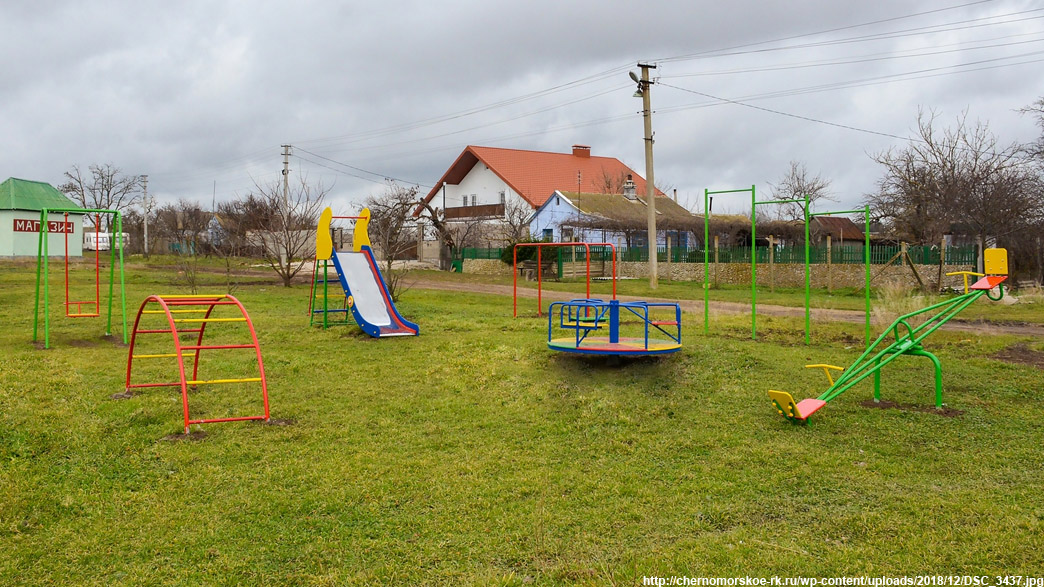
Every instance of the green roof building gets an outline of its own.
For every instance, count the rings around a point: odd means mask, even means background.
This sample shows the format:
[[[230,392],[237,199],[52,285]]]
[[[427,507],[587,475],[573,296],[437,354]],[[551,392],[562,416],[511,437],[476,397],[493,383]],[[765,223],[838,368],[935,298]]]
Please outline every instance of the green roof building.
[[[10,178],[0,184],[0,256],[36,256],[38,252],[40,221],[40,214],[43,209],[82,209],[78,205],[48,183]],[[65,256],[67,243],[69,256],[81,256],[83,241],[83,213],[70,212],[67,216],[63,213],[48,213],[48,248],[50,256]]]

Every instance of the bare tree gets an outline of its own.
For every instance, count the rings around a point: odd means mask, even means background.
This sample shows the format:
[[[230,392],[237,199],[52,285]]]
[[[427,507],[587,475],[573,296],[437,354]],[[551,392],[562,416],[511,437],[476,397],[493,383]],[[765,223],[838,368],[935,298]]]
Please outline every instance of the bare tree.
[[[137,202],[141,189],[141,177],[123,175],[122,170],[110,164],[90,164],[87,174],[82,173],[80,167],[74,164],[71,170],[65,172],[66,181],[57,188],[84,208],[115,210],[123,213]],[[101,230],[110,230],[111,216],[103,216]]]
[[[829,189],[832,180],[823,178],[820,174],[813,175],[808,171],[804,163],[796,161],[790,161],[788,170],[776,184],[770,184],[772,199],[779,200],[802,200],[807,194],[810,207],[815,203],[822,200],[833,201]],[[799,221],[804,219],[803,205],[798,203],[789,203],[777,205],[774,217],[779,220]]]
[[[409,271],[408,267],[394,269],[394,261],[403,257],[409,251],[414,250],[418,242],[417,230],[418,222],[410,213],[416,208],[418,188],[401,186],[393,181],[388,181],[383,192],[369,196],[365,202],[365,206],[370,209],[369,236],[380,255],[384,266],[383,275],[390,294],[395,302],[403,291],[404,277]]]
[[[594,179],[599,193],[612,194],[618,194],[623,193],[623,187],[628,178],[628,174],[622,171],[614,175],[604,168],[602,168],[602,176]]]
[[[530,223],[533,214],[533,210],[530,206],[519,199],[515,199],[505,205],[505,211],[503,233],[503,240],[510,244],[528,241],[531,240]]]
[[[1038,171],[1022,154],[1022,146],[1014,143],[1002,146],[984,123],[968,125],[965,113],[959,117],[955,127],[939,131],[935,129],[936,114],[920,112],[918,118],[918,138],[901,150],[891,149],[873,158],[885,168],[885,175],[879,182],[878,192],[869,196],[868,201],[876,217],[884,220],[902,237],[921,243],[933,243],[953,228],[984,241],[989,237],[1004,237],[1027,229],[1044,218],[1044,197]]]
[[[1036,158],[1040,163],[1044,164],[1044,96],[1031,105],[1020,109],[1020,113],[1033,115],[1042,132],[1041,136],[1033,142],[1023,146],[1024,151],[1032,157]]]
[[[181,199],[177,203],[164,205],[156,211],[156,231],[171,242],[172,247],[177,256],[178,280],[188,287],[192,293],[196,293],[198,285],[198,273],[199,255],[207,244],[206,233],[211,214],[203,209],[198,202]]]
[[[255,189],[242,203],[247,225],[251,227],[248,240],[250,245],[257,248],[266,262],[280,277],[285,287],[290,287],[292,280],[314,256],[315,233],[324,198],[328,191],[322,184],[310,185],[303,176],[296,185],[291,185],[285,195],[283,183],[277,180],[266,184],[255,183]]]

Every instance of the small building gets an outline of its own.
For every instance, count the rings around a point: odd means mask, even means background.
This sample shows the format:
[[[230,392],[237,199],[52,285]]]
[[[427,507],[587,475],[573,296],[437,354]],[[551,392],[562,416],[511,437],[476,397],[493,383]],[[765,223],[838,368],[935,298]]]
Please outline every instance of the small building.
[[[635,184],[629,177],[624,185],[623,193],[583,193],[556,190],[534,213],[529,223],[531,235],[535,240],[566,242],[609,242],[618,246],[646,247],[648,239],[648,209],[645,198],[637,194]],[[702,229],[702,217],[697,217],[665,195],[655,198],[655,208],[658,245],[665,245],[669,236],[672,247],[687,248],[696,228]]]
[[[816,216],[810,222],[811,241],[815,244],[825,244],[826,236],[830,237],[832,247],[847,247],[862,250],[865,243],[865,227],[857,224],[849,218],[838,216]]]
[[[36,256],[38,252],[40,223],[42,209],[83,209],[48,183],[10,178],[0,184],[0,256]],[[69,257],[82,256],[84,213],[48,213],[48,251],[50,256],[65,256],[67,245]]]

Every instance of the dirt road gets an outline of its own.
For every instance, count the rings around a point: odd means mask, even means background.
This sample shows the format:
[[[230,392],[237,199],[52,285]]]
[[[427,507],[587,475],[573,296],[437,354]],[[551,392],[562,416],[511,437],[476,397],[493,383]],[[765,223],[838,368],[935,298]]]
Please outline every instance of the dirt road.
[[[979,321],[963,321],[955,319],[944,325],[943,330],[971,332],[990,334],[1008,334],[1026,336],[1044,337],[1044,325],[1025,323],[1010,324]],[[411,288],[470,292],[512,296],[512,286],[492,284],[449,283],[422,279],[412,283]],[[821,321],[863,323],[865,318],[863,311],[811,308],[812,320]],[[685,313],[703,314],[703,300],[679,300],[655,298],[642,298],[621,295],[617,298],[624,301],[677,302]],[[758,315],[792,317],[804,317],[804,308],[766,304],[758,304]],[[720,314],[750,314],[750,303],[710,301],[710,312]],[[543,290],[541,296],[542,302],[565,301],[579,297],[576,293]],[[537,289],[518,287],[518,298],[537,298]],[[530,312],[535,304],[524,305],[520,302],[520,309]]]

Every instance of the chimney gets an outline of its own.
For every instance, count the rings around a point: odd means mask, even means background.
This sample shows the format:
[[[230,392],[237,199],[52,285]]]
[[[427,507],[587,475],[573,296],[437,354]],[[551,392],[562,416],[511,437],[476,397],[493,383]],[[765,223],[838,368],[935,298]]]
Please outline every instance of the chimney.
[[[635,201],[637,200],[637,195],[636,186],[630,174],[628,174],[625,182],[623,186],[623,194],[628,200]]]
[[[572,152],[573,156],[584,158],[590,158],[590,146],[576,144],[572,146]]]

